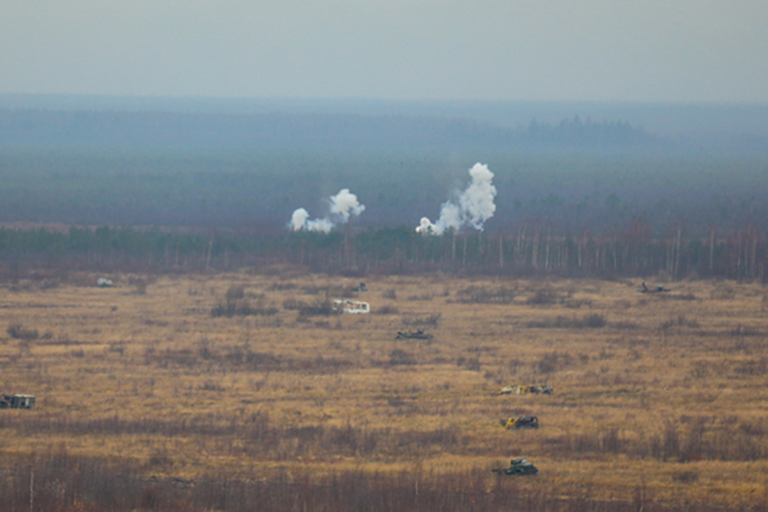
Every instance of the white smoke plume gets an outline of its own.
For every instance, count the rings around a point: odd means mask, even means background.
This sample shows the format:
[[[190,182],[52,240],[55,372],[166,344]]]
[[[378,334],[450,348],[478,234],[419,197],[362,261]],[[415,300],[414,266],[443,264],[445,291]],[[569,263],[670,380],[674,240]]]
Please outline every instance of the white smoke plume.
[[[317,219],[309,220],[309,214],[306,209],[300,208],[294,211],[289,226],[294,231],[311,231],[325,233],[329,233],[336,225],[347,223],[351,216],[358,216],[365,210],[365,206],[359,203],[356,195],[345,188],[341,190],[338,194],[329,198],[329,215],[322,219]]]
[[[450,200],[442,205],[439,219],[434,224],[426,217],[422,218],[416,231],[423,234],[442,235],[446,230],[451,229],[457,231],[466,226],[482,231],[484,222],[493,216],[496,208],[494,201],[497,191],[492,182],[494,175],[489,169],[487,165],[477,163],[468,171],[473,180],[468,187],[455,199]]]
[[[365,210],[365,206],[358,203],[357,196],[345,188],[341,190],[337,195],[330,198],[331,205],[330,210],[332,215],[333,214],[341,216],[342,223],[346,223],[351,215],[358,216]]]

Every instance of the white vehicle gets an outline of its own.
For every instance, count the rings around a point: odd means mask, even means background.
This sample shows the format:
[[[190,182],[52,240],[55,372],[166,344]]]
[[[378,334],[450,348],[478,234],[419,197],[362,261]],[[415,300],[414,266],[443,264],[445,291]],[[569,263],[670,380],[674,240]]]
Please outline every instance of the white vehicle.
[[[366,302],[342,299],[333,301],[333,308],[335,312],[349,314],[365,314],[370,313],[370,305]]]

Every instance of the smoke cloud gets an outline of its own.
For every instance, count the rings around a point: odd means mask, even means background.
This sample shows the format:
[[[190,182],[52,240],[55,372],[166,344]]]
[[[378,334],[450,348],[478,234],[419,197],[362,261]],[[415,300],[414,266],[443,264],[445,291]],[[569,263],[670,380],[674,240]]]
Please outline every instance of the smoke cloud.
[[[458,231],[465,227],[470,227],[482,231],[484,222],[493,216],[496,208],[494,201],[497,191],[492,182],[494,175],[489,169],[487,165],[477,163],[469,171],[472,180],[468,187],[456,198],[448,201],[442,205],[439,219],[434,224],[426,217],[422,218],[416,231],[423,234],[441,235],[447,230],[451,229]]]
[[[289,227],[294,231],[311,231],[325,233],[329,233],[336,225],[347,223],[352,216],[358,216],[365,210],[365,206],[359,203],[356,195],[345,188],[340,190],[338,194],[329,198],[329,215],[322,219],[317,219],[309,220],[309,214],[307,210],[303,208],[299,208],[293,212]]]
[[[358,216],[365,210],[365,206],[358,203],[357,196],[345,188],[341,190],[337,195],[330,198],[331,205],[330,210],[331,214],[341,216],[341,223],[346,223],[352,215]]]

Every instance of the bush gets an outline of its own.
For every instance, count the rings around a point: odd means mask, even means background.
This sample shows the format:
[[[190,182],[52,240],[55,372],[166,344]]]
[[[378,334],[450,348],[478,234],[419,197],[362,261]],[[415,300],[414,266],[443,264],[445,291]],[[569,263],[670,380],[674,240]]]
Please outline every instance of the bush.
[[[283,308],[287,310],[300,310],[309,306],[306,302],[292,298],[283,300]]]
[[[480,361],[478,357],[468,358],[462,357],[457,358],[457,366],[462,367],[468,370],[473,371],[481,371],[481,365]]]
[[[536,369],[543,374],[551,373],[570,365],[573,361],[573,357],[568,353],[553,351],[542,356],[535,364]]]
[[[749,326],[745,326],[739,323],[735,328],[730,331],[731,336],[756,336],[761,334],[759,330],[753,327]]]
[[[132,277],[128,279],[128,284],[134,287],[133,293],[137,295],[146,295],[148,284],[153,284],[157,279],[150,277]]]
[[[390,352],[390,360],[389,362],[391,366],[402,365],[413,365],[417,364],[415,357],[410,353],[399,349],[395,349]]]
[[[228,301],[232,300],[233,301],[243,299],[245,295],[244,287],[240,285],[233,285],[226,291],[225,297]]]
[[[314,316],[329,316],[340,313],[334,309],[332,301],[327,297],[323,300],[318,300],[313,304],[305,304],[299,308],[299,317],[304,318]]]
[[[527,304],[532,305],[545,305],[554,304],[557,302],[558,298],[556,291],[552,288],[548,287],[544,287],[536,290],[527,300]]]
[[[461,303],[470,304],[508,304],[514,301],[517,292],[517,288],[508,288],[503,286],[495,289],[491,289],[475,286],[470,286],[460,290],[456,293],[457,301]]]
[[[691,483],[698,481],[699,477],[699,473],[694,471],[680,471],[672,474],[671,479],[675,482],[686,484]]]
[[[271,316],[275,315],[279,312],[278,308],[270,306],[260,306],[253,307],[247,299],[228,299],[224,302],[219,302],[212,308],[211,313],[212,317],[226,317],[230,318],[236,316]]]
[[[412,301],[432,301],[434,297],[431,293],[423,293],[425,294],[413,295],[408,297],[407,300]]]
[[[13,322],[7,327],[6,332],[11,338],[18,339],[25,341],[29,341],[37,339],[39,336],[39,332],[35,329],[28,329],[24,328],[22,324],[18,322]]]
[[[429,325],[436,326],[441,318],[441,313],[433,313],[433,314],[421,316],[413,316],[403,317],[401,320],[403,325],[410,326],[414,326]]]
[[[589,314],[582,318],[570,318],[563,316],[558,316],[553,319],[550,318],[542,320],[528,322],[526,327],[533,328],[600,328],[605,326],[607,322],[603,314]]]
[[[606,321],[603,315],[599,314],[589,314],[582,320],[583,326],[591,328],[598,328],[606,326]]]

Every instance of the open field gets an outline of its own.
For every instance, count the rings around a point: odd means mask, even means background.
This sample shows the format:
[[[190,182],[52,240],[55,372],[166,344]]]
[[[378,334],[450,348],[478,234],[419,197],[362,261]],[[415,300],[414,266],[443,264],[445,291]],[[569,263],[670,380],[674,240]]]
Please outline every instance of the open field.
[[[668,293],[639,293],[641,281],[543,280],[391,276],[366,278],[368,292],[350,292],[360,280],[308,274],[297,268],[282,267],[261,275],[245,273],[181,276],[115,276],[115,288],[94,288],[97,276],[80,274],[8,284],[0,292],[0,392],[36,394],[38,407],[31,411],[0,410],[0,463],[6,470],[45,454],[62,453],[127,465],[145,477],[196,479],[213,473],[254,480],[305,474],[320,476],[345,472],[440,475],[478,474],[487,490],[498,484],[489,469],[506,465],[512,457],[525,456],[539,467],[539,475],[514,482],[523,489],[601,500],[634,500],[640,488],[659,503],[703,503],[730,506],[764,505],[768,467],[768,350],[768,300],[764,286],[723,281],[667,282]],[[371,315],[325,315],[325,299],[354,296],[371,303]],[[538,383],[554,385],[553,395],[497,395],[501,385]],[[538,430],[504,431],[500,418],[535,413],[541,422]],[[421,329],[435,336],[430,340],[395,340],[396,331]]]

